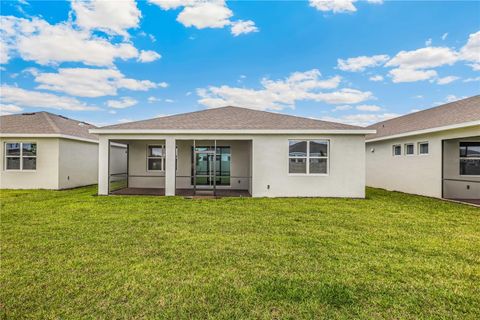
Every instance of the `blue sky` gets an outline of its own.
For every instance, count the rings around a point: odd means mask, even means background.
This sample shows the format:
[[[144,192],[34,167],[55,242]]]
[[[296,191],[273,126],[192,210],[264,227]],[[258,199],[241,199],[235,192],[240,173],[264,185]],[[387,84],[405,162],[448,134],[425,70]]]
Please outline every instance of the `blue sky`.
[[[228,105],[233,105],[353,124],[363,125],[480,93],[480,1],[371,1],[251,1],[233,2],[189,0],[150,1],[111,1],[107,2],[13,1],[1,2],[2,21],[0,26],[1,110],[3,114],[44,110],[100,125],[111,124]]]

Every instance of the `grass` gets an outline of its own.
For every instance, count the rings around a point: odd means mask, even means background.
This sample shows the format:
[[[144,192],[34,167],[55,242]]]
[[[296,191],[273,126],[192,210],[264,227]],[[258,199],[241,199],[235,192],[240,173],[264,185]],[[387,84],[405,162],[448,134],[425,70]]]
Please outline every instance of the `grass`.
[[[438,318],[477,319],[480,312],[480,210],[473,207],[376,189],[369,189],[365,200],[341,199],[272,199],[226,198],[218,200],[188,200],[176,197],[94,196],[96,188],[89,187],[66,191],[1,191],[1,243],[0,314],[5,318],[113,319],[117,318],[200,319],[323,319],[399,319]]]

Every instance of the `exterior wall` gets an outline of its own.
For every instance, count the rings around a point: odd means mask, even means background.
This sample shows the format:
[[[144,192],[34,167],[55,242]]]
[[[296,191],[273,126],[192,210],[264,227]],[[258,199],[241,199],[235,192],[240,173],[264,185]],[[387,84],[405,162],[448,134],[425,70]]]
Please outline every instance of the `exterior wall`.
[[[459,146],[460,142],[480,142],[480,136],[473,138],[468,138],[448,140],[444,142],[444,186],[444,197],[452,199],[480,199],[480,176],[468,176],[460,175],[460,167]]]
[[[478,135],[480,129],[477,125],[476,127],[457,129],[413,136],[366,143],[366,164],[367,186],[382,188],[386,189],[440,198],[442,197],[442,140],[453,139],[463,137],[468,137]],[[429,155],[418,155],[418,142],[429,142]],[[404,154],[404,145],[407,143],[414,143],[414,155],[408,156]],[[398,144],[402,146],[402,156],[393,156],[393,146]]]
[[[129,159],[128,163],[129,181],[129,187],[136,188],[164,188],[165,184],[165,173],[158,171],[147,171],[147,145],[164,145],[166,140],[144,140],[142,141],[129,141]]]
[[[59,189],[65,189],[88,185],[96,184],[98,180],[98,143],[93,143],[67,139],[59,139]]]
[[[256,197],[346,197],[363,198],[365,194],[365,169],[364,136],[360,135],[295,136],[273,135],[257,136],[253,142],[253,176],[252,195]],[[330,143],[328,175],[292,175],[288,173],[288,165],[289,139],[328,139]]]
[[[59,185],[58,183],[59,147],[59,138],[1,138],[0,162],[1,166],[0,177],[0,188],[5,189],[58,189]],[[35,171],[9,171],[5,170],[5,142],[32,142],[37,143],[37,162]]]
[[[149,141],[157,142],[163,141],[167,138],[174,138],[179,148],[179,165],[177,176],[186,174],[190,177],[191,157],[188,143],[181,140],[223,140],[232,142],[232,158],[235,156],[233,144],[243,143],[244,150],[248,150],[251,143],[251,153],[240,152],[238,160],[232,159],[232,175],[243,175],[252,176],[250,187],[248,181],[239,183],[251,192],[253,197],[348,197],[363,198],[365,194],[365,135],[346,135],[342,134],[314,135],[278,135],[258,134],[254,135],[242,134],[195,135],[187,134],[182,135],[138,134],[100,135],[99,172],[99,194],[108,195],[108,173],[107,169],[108,139],[129,144],[130,151],[129,168],[130,175],[139,174],[150,174],[146,169],[146,146]],[[330,142],[329,175],[289,175],[288,170],[288,163],[289,139],[328,139]],[[139,186],[146,186],[137,182],[130,179],[130,187]],[[234,172],[237,163],[244,163],[246,167],[238,166],[240,172]],[[164,181],[159,181],[151,186],[158,187],[163,187]],[[188,161],[182,162],[180,158],[186,156]]]

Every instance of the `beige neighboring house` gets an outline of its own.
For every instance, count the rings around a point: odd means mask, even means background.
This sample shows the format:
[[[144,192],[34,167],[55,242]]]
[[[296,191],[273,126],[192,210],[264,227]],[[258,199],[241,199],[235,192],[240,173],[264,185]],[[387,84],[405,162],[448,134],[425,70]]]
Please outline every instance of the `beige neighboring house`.
[[[96,184],[98,179],[98,137],[88,131],[96,126],[47,112],[33,112],[20,114],[0,116],[0,139],[2,147],[0,153],[1,164],[0,179],[0,188],[5,189],[64,189],[87,185]],[[126,170],[126,147],[118,145],[113,148],[112,165],[112,170],[119,172]]]
[[[480,96],[472,97],[374,124],[367,128],[377,130],[376,134],[367,135],[366,151],[367,165],[367,186],[376,187],[439,198],[458,199],[465,199],[480,203]]]
[[[365,135],[376,131],[370,129],[342,124],[236,107],[224,107],[91,129],[90,133],[98,134],[100,143],[99,156],[99,194],[140,194],[179,195],[211,194],[220,195],[240,195],[258,197],[344,197],[363,198],[365,194]],[[109,167],[112,143],[128,144],[128,167],[124,176],[113,173]]]

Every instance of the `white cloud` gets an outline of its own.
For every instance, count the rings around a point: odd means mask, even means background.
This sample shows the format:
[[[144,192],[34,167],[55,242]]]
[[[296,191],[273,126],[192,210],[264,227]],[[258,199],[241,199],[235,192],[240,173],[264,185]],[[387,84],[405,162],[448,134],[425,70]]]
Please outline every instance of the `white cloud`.
[[[158,82],[158,87],[165,88],[166,88],[170,85],[168,83],[164,82],[160,82],[159,84]]]
[[[44,20],[37,18],[30,20],[9,16],[2,16],[2,23],[0,26],[0,33],[1,41],[6,47],[8,57],[4,57],[5,53],[2,53],[2,60],[6,59],[16,52],[26,61],[34,61],[42,65],[59,63],[64,62],[80,62],[88,65],[99,66],[103,66],[112,65],[115,59],[127,60],[138,56],[138,51],[132,44],[125,42],[114,44],[103,38],[92,35],[89,31],[76,29],[69,23],[60,23],[53,26]]]
[[[480,81],[480,77],[477,77],[473,78],[468,78],[463,80],[463,82],[469,83],[467,82],[473,82]]]
[[[440,85],[445,85],[455,81],[461,78],[457,77],[458,76],[445,76],[447,77],[440,78],[436,80],[436,83]]]
[[[100,30],[113,35],[120,35],[128,37],[127,29],[138,27],[141,16],[140,10],[138,9],[134,0],[110,1],[93,0],[89,1],[85,1],[73,0],[71,5],[76,17],[75,23],[80,27],[87,30],[93,29]]]
[[[337,106],[332,110],[333,112],[340,111],[344,111],[352,109],[353,107],[349,105],[339,105],[341,106]]]
[[[0,115],[9,115],[15,113],[19,113],[23,111],[23,109],[15,105],[11,104],[0,104]]]
[[[389,55],[377,55],[373,56],[361,56],[344,60],[345,59],[337,59],[338,64],[337,66],[341,71],[359,72],[364,71],[368,67],[374,67],[380,65],[384,63],[389,59]]]
[[[390,76],[392,76],[392,80],[394,83],[411,82],[426,80],[433,78],[437,76],[437,72],[434,70],[419,70],[408,68],[396,68],[398,69],[393,69],[389,71]]]
[[[187,27],[194,27],[199,29],[210,28],[222,28],[227,26],[231,26],[231,33],[235,36],[259,31],[252,20],[243,21],[245,20],[232,21],[233,13],[226,5],[225,1],[221,0],[206,1],[200,0],[149,0],[149,2],[155,4],[164,10],[176,9],[182,7],[181,11],[177,17],[177,21]],[[189,37],[193,40],[195,38]]]
[[[471,67],[476,71],[480,71],[480,31],[469,35],[469,38],[465,46],[461,48],[460,53],[461,59],[472,62]]]
[[[241,34],[245,34],[253,32],[258,32],[258,28],[256,27],[254,22],[250,20],[245,21],[243,20],[237,20],[239,21],[232,22],[231,33],[235,36],[237,36]]]
[[[373,76],[372,76],[368,79],[375,82],[383,81],[384,79],[385,78],[381,75],[375,75]]]
[[[35,91],[27,90],[16,87],[5,85],[1,85],[0,95],[2,102],[18,105],[22,107],[30,107],[45,108],[69,110],[76,111],[93,110],[97,110],[97,107],[90,106],[74,98]]]
[[[109,100],[106,102],[107,106],[113,108],[118,109],[122,109],[130,107],[135,105],[139,102],[138,101],[132,98],[128,97],[123,97],[119,100]]]
[[[148,50],[142,50],[138,58],[138,61],[146,63],[147,62],[151,62],[161,58],[161,55],[154,51]]]
[[[393,67],[397,66],[402,69],[422,69],[433,68],[445,65],[452,65],[458,60],[458,56],[456,52],[446,47],[427,47],[411,51],[401,51],[384,65],[388,67]]]
[[[386,120],[400,116],[400,114],[392,113],[385,113],[381,114],[355,114],[347,115],[340,117],[331,117],[329,116],[320,118],[321,120],[337,122],[353,125],[362,126],[367,126],[372,124],[378,122]]]
[[[373,112],[377,112],[382,110],[382,108],[378,106],[374,105],[360,105],[355,107],[357,108],[356,109],[360,111]]]
[[[315,8],[320,11],[333,11],[334,13],[355,12],[357,8],[352,4],[357,1],[355,0],[309,0],[309,2],[310,6]]]
[[[310,6],[315,8],[320,11],[332,11],[333,13],[337,13],[356,12],[357,10],[354,4],[358,0],[309,0]],[[368,0],[365,2],[372,4],[382,4],[384,0]]]
[[[36,88],[41,89],[63,92],[71,95],[83,97],[98,97],[110,95],[116,95],[118,89],[126,89],[136,91],[146,91],[150,89],[164,86],[164,83],[157,84],[148,80],[138,80],[125,77],[119,70],[113,69],[74,68],[60,68],[57,73],[37,73],[35,76],[35,81],[40,84]]]
[[[153,103],[161,101],[161,99],[153,96],[149,96],[151,97],[148,97],[147,101],[149,102],[147,103]]]
[[[425,46],[430,47],[432,44],[432,39],[430,38],[425,42]]]
[[[446,40],[447,36],[448,38],[448,33],[444,33],[441,38],[442,40]]]
[[[321,92],[326,89],[333,89],[337,88],[341,81],[341,77],[337,76],[326,79],[320,79],[321,74],[318,70],[315,69],[304,72],[295,72],[285,79],[279,80],[262,79],[261,83],[262,89],[253,89],[234,87],[224,85],[219,87],[212,86],[205,89],[197,89],[197,93],[200,98],[198,102],[210,108],[232,105],[262,110],[280,110],[284,108],[293,108],[296,102],[304,100],[319,101],[325,102],[331,104],[350,104],[362,102],[373,97],[372,92],[364,92],[353,89],[343,89],[332,92]]]
[[[172,99],[165,99],[164,101],[167,103],[173,103],[176,102]]]
[[[230,24],[230,19],[233,15],[232,11],[226,7],[224,3],[212,2],[199,2],[191,6],[186,7],[178,14],[177,21],[188,27],[194,26],[199,29],[208,28],[221,28]]]

